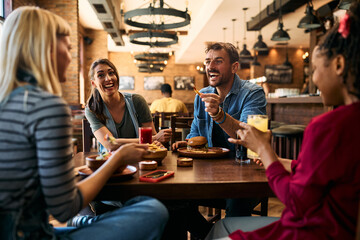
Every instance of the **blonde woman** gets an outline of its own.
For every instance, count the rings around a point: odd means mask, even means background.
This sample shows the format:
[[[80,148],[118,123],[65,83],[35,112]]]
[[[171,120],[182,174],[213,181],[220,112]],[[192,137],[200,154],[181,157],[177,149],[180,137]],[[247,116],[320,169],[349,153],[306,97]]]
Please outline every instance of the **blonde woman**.
[[[62,18],[48,11],[35,7],[22,7],[13,11],[6,20],[3,27],[0,46],[0,177],[0,239],[52,239],[56,237],[62,239],[82,239],[86,238],[97,239],[159,239],[168,218],[167,209],[159,201],[146,197],[139,197],[128,201],[123,208],[93,218],[90,225],[67,231],[56,231],[48,223],[48,213],[52,214],[57,220],[64,222],[75,215],[95,197],[115,170],[122,165],[134,163],[140,160],[147,147],[139,144],[128,144],[118,149],[104,166],[86,179],[77,183],[74,177],[71,142],[72,131],[69,108],[59,96],[61,92],[60,82],[65,81],[66,70],[71,60],[70,27]]]

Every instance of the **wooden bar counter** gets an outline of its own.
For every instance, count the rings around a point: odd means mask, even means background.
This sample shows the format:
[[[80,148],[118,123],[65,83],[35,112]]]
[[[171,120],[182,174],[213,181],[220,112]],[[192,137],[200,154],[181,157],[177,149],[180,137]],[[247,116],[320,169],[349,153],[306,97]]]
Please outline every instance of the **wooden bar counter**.
[[[300,124],[307,125],[313,117],[321,114],[331,110],[331,107],[327,107],[323,105],[322,100],[320,96],[310,96],[302,97],[291,97],[271,98],[267,98],[267,113],[269,117],[272,121],[284,122],[288,124]]]

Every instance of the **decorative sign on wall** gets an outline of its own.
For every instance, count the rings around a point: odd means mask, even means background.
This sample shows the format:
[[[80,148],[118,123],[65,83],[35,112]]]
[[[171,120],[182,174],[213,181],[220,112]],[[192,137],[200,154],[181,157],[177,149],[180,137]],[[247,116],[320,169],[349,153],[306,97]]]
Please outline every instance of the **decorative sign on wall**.
[[[190,90],[194,89],[191,87],[195,85],[194,78],[195,77],[187,76],[175,76],[174,79],[174,89],[177,90]]]
[[[120,77],[119,84],[119,90],[134,90],[134,85],[135,81],[133,76],[120,76],[119,79]]]
[[[144,77],[144,89],[147,90],[159,90],[161,89],[161,85],[164,84],[164,77],[162,76],[147,76],[149,77]]]
[[[265,75],[269,83],[291,83],[292,81],[292,73],[293,71],[291,67],[290,66],[282,65],[266,65],[265,68]]]

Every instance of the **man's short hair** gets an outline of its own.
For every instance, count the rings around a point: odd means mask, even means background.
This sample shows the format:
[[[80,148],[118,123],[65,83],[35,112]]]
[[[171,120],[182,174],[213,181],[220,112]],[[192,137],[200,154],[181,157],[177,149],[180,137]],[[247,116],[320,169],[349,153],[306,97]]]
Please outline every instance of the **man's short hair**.
[[[233,44],[229,43],[219,42],[215,42],[217,43],[213,43],[206,47],[205,53],[207,53],[211,50],[219,50],[223,49],[228,53],[230,60],[231,64],[232,63],[239,61],[239,56],[238,52],[236,48]]]
[[[162,84],[161,87],[161,92],[164,93],[168,93],[172,94],[172,89],[170,85],[168,84]]]

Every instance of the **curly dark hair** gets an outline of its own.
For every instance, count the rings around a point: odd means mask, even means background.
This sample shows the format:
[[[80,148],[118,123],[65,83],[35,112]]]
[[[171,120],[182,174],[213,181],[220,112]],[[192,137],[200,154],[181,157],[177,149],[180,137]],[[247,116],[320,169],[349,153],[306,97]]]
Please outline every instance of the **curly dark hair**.
[[[223,49],[228,53],[230,60],[231,63],[237,62],[239,59],[239,55],[237,50],[234,45],[230,43],[218,42],[210,45],[206,48],[205,53],[207,53],[211,50],[219,50]]]
[[[100,121],[101,123],[105,124],[107,118],[104,113],[103,100],[99,92],[96,88],[92,87],[91,92],[91,94],[87,101],[87,105],[91,111],[95,114]],[[114,70],[117,81],[119,81],[119,77],[118,72],[115,66],[110,60],[106,59],[96,59],[92,64],[90,68],[88,76],[89,76],[89,79],[93,80],[94,78],[94,70],[99,64],[103,64],[107,65]]]
[[[354,96],[360,97],[360,73],[359,75],[360,67],[360,5],[358,2],[354,2],[351,6],[347,13],[349,15],[350,27],[350,31],[349,35],[345,38],[338,32],[339,26],[338,22],[327,34],[323,40],[319,45],[319,50],[329,59],[337,55],[343,55],[345,60],[345,66],[344,70],[343,79],[344,84],[346,84],[349,73],[356,78],[353,83],[354,91],[349,91],[350,93],[356,95]]]

